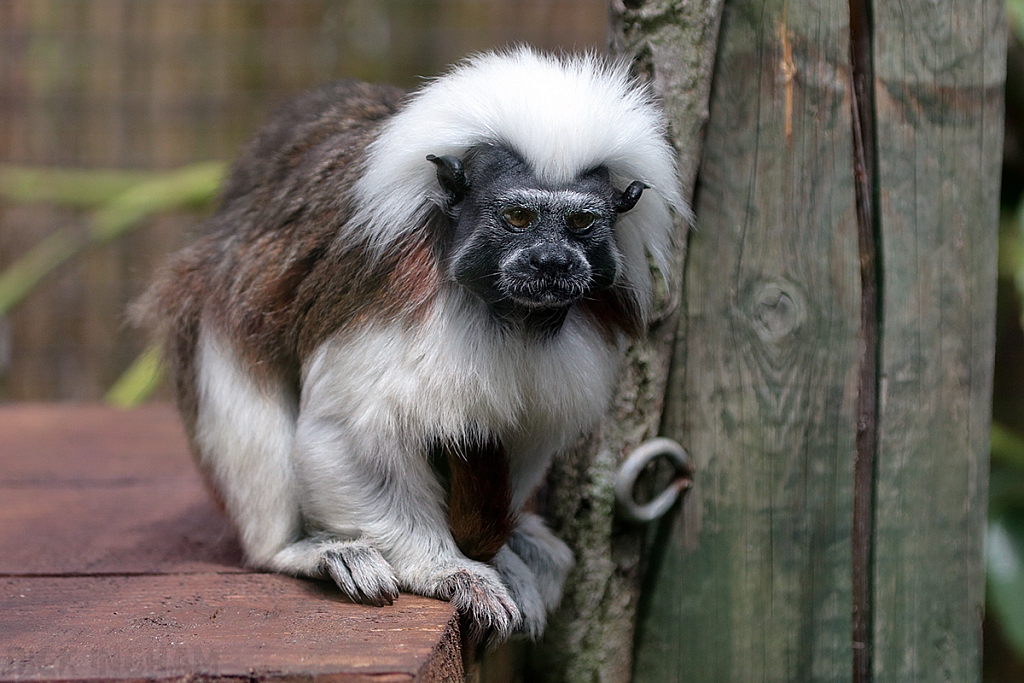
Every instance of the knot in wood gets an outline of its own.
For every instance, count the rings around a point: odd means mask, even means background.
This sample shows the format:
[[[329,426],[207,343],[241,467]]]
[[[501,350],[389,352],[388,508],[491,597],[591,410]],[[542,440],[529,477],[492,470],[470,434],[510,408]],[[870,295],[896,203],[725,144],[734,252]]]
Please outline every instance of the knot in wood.
[[[766,343],[776,343],[795,332],[802,324],[806,316],[805,299],[797,286],[784,281],[765,282],[755,288],[752,299],[751,322],[759,338]]]

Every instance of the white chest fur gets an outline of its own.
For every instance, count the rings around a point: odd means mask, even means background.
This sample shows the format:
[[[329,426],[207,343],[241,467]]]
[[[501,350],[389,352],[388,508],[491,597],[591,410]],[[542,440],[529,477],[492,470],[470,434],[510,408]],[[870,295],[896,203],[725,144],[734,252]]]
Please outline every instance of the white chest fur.
[[[422,324],[413,327],[399,322],[377,323],[353,333],[340,334],[322,344],[304,366],[301,413],[314,412],[324,418],[345,422],[349,431],[376,442],[370,449],[384,442],[403,443],[412,448],[432,438],[458,439],[481,434],[498,435],[508,452],[515,497],[525,497],[541,477],[552,455],[581,433],[591,428],[604,413],[617,375],[621,351],[618,344],[611,344],[584,315],[573,309],[558,334],[545,338],[499,326],[479,303],[455,291],[441,296]]]

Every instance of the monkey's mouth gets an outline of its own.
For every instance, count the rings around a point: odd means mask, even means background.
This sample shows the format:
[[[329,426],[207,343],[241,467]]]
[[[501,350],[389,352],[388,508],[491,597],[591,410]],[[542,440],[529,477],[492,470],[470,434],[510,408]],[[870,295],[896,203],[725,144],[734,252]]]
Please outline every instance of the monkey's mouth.
[[[527,308],[560,308],[569,306],[585,297],[591,288],[590,278],[565,276],[561,277],[526,277],[512,273],[504,273],[499,280],[498,287],[506,298],[517,305]]]

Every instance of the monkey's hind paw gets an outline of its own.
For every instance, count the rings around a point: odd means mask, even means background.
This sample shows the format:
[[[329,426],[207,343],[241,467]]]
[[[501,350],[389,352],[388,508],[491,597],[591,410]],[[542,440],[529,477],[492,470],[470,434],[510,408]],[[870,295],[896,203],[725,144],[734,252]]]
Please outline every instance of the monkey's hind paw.
[[[325,572],[349,598],[356,602],[378,606],[391,605],[398,596],[398,583],[392,568],[377,549],[361,541],[352,541],[333,544],[323,552],[322,563]]]
[[[521,629],[533,640],[539,640],[546,626],[547,612],[544,600],[538,589],[536,577],[524,561],[506,545],[499,550],[492,562],[519,608],[523,617]]]
[[[522,614],[498,576],[487,566],[486,572],[467,567],[458,567],[441,580],[436,593],[437,597],[450,600],[464,619],[470,641],[476,643],[487,641],[495,643],[506,639],[522,625]]]
[[[553,610],[560,603],[564,582],[574,563],[572,552],[564,542],[559,539],[549,530],[540,517],[534,514],[526,514],[508,541],[508,546],[526,565],[533,573],[537,587],[546,610]]]

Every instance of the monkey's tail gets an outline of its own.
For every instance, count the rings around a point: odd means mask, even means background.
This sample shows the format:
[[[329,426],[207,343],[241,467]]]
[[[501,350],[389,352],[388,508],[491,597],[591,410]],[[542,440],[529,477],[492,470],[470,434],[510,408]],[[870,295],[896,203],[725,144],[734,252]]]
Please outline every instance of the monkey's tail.
[[[188,438],[192,441],[198,408],[197,401],[196,353],[203,307],[209,290],[203,276],[203,255],[197,245],[178,254],[158,270],[152,283],[146,291],[128,307],[128,319],[134,326],[147,332],[151,344],[157,345],[161,350],[175,386],[178,406]]]

